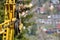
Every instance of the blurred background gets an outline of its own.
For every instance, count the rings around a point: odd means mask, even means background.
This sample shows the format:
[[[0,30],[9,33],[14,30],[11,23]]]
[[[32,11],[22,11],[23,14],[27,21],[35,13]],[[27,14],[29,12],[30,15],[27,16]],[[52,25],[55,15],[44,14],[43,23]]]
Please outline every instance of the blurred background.
[[[19,3],[21,6],[22,4],[26,6],[28,5],[33,7],[30,8],[30,10],[27,10],[26,12],[22,12],[22,14],[24,18],[24,20],[22,21],[24,23],[24,27],[27,27],[25,32],[23,33],[24,36],[23,35],[21,39],[19,38],[20,37],[20,35],[18,35],[18,38],[17,37],[15,37],[15,40],[25,40],[23,37],[25,37],[26,38],[26,40],[60,40],[60,0],[26,0],[25,2],[24,0],[16,0],[16,5],[17,7],[16,8],[18,9]],[[5,3],[5,0],[2,1],[2,0],[0,0],[0,23],[4,22],[4,3]],[[26,15],[29,15],[26,18],[24,14],[25,13]],[[28,24],[29,21],[29,24]],[[25,21],[24,20],[25,20]],[[26,33],[25,33],[26,32]]]

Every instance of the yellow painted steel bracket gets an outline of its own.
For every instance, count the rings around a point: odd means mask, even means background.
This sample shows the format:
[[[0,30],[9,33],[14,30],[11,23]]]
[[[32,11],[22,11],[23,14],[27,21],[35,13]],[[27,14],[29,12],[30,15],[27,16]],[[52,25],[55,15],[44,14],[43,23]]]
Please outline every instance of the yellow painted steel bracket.
[[[11,19],[13,20],[7,20],[3,23],[0,24],[0,33],[1,35],[4,31],[4,28],[7,27],[12,24],[16,21],[16,18]],[[10,23],[11,23],[11,24],[10,25]]]

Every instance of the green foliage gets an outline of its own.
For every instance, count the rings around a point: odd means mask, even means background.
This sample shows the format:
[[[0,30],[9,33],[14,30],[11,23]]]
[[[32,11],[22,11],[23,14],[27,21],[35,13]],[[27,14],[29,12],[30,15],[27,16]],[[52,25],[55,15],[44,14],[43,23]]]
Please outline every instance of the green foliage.
[[[0,40],[2,40],[2,35],[0,35]]]
[[[26,22],[28,23],[24,23],[25,28],[26,27],[36,24],[33,22]]]
[[[4,1],[2,0],[0,0],[0,22],[1,24],[4,20]]]
[[[37,25],[35,24],[33,24],[31,31],[31,35],[36,35]]]
[[[28,1],[24,2],[24,4],[28,4],[32,1],[30,0],[26,0]]]
[[[33,22],[29,22],[29,19],[33,17],[33,14],[29,14],[27,15],[25,16],[27,17],[23,17],[21,18],[23,25],[27,27],[31,25]]]
[[[27,31],[28,30],[23,30],[23,32],[22,32],[18,35],[17,36],[16,38],[15,36],[15,40],[30,40],[28,38],[24,36]]]
[[[28,4],[33,0],[24,0],[26,1],[22,0],[21,4],[22,3],[24,4]],[[17,2],[19,0],[14,0]]]
[[[30,40],[28,38],[24,36],[28,31],[28,29],[27,28],[32,25],[36,23],[32,22],[29,22],[29,19],[33,17],[33,14],[29,14],[27,15],[25,16],[27,17],[21,17],[21,20],[23,24],[26,28],[27,29],[23,29],[23,31],[18,35],[17,35],[16,39],[19,40]]]

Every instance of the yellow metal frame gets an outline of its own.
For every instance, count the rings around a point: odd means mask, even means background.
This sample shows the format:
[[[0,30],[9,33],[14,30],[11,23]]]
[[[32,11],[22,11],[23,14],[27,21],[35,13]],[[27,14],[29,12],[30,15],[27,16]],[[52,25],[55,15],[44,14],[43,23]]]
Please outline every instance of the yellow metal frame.
[[[15,18],[14,17],[15,5],[15,0],[6,0],[5,7],[5,22],[1,24],[0,25],[0,34],[3,34],[3,39],[1,40],[14,40],[14,21],[17,19]]]

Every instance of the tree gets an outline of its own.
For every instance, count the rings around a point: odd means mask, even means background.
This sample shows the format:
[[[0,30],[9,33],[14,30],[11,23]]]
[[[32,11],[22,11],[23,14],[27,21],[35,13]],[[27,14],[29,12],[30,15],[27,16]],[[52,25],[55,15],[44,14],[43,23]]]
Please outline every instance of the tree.
[[[30,40],[28,38],[24,36],[28,31],[27,28],[35,23],[31,22],[29,22],[30,18],[34,17],[33,16],[33,14],[31,13],[29,14],[28,14],[24,17],[25,16],[21,16],[21,22],[22,22],[24,27],[26,28],[21,31],[23,32],[18,33],[20,34],[16,36],[15,39],[16,40]],[[30,3],[31,0],[29,0],[25,2],[23,3],[26,4]]]
[[[27,15],[25,16],[27,17],[23,17],[23,15],[21,18],[22,22],[26,29],[22,29],[24,30],[18,35],[17,35],[16,39],[21,40],[30,40],[28,38],[24,36],[28,31],[28,29],[27,28],[35,23],[33,22],[29,22],[29,19],[33,17],[33,14],[29,14]]]

